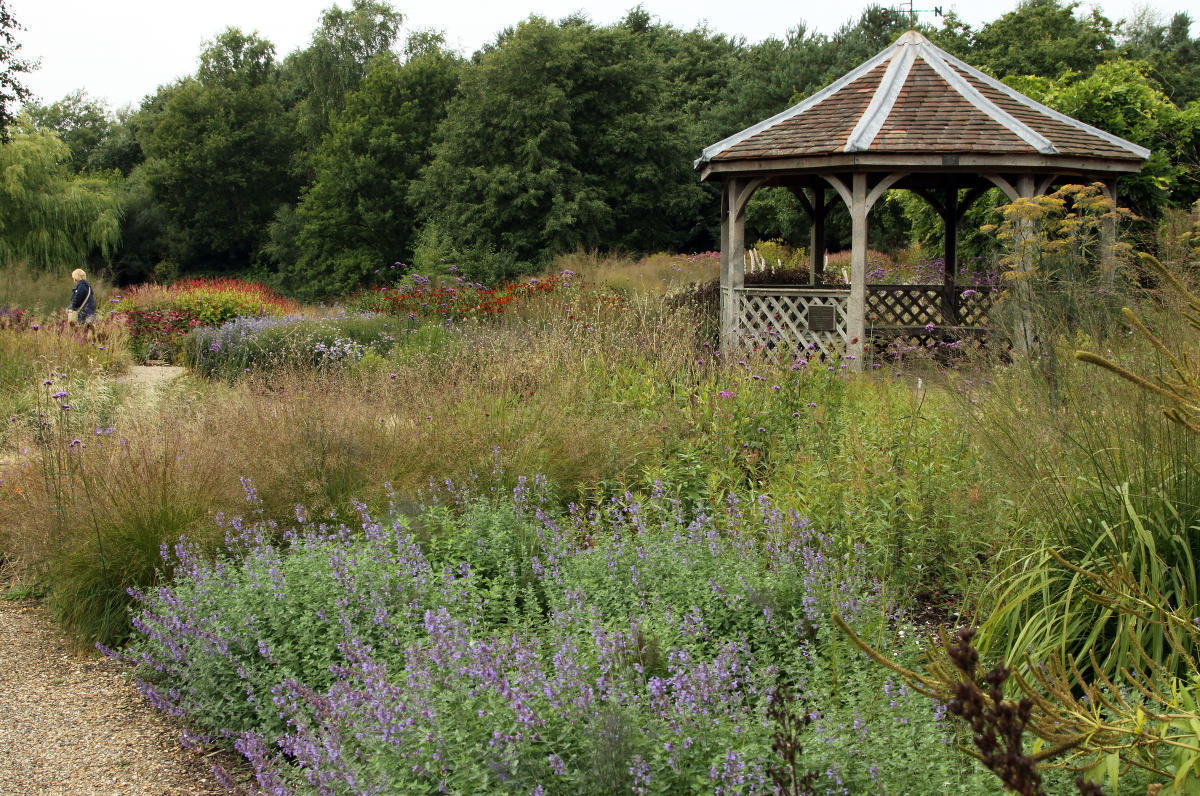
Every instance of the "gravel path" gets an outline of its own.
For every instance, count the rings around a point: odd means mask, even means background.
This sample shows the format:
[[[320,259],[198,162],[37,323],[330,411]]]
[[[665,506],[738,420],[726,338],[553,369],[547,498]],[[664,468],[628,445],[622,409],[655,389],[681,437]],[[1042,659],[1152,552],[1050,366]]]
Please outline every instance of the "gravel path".
[[[126,666],[94,654],[72,654],[65,638],[52,622],[40,600],[0,600],[0,792],[3,796],[32,795],[191,795],[224,793],[212,774],[212,763],[219,762],[231,771],[239,768],[228,752],[186,751],[179,742],[181,728],[174,720],[151,707],[131,683]]]

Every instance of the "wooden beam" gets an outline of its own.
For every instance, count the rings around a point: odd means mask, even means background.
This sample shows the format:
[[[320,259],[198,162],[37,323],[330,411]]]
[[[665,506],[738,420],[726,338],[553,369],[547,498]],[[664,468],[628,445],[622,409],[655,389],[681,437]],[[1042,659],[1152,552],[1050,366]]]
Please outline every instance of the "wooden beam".
[[[731,183],[737,182],[735,177],[723,181],[721,193],[721,224],[720,229],[721,261],[720,284],[720,344],[723,351],[731,348],[734,311],[731,277],[732,259],[730,255],[730,203],[729,198],[732,188]]]
[[[1010,201],[1015,201],[1020,198],[1020,194],[1015,186],[1004,177],[998,174],[984,174],[983,176],[990,181],[1004,193]]]
[[[956,155],[895,153],[838,153],[828,155],[769,158],[771,157],[708,162],[700,171],[700,179],[710,179],[723,174],[737,174],[743,176],[757,176],[785,174],[802,175],[826,172],[841,172],[863,170],[982,174],[986,172],[998,174],[1021,172],[1035,172],[1099,177],[1110,174],[1131,174],[1141,171],[1143,161],[1068,156],[961,154]]]
[[[810,218],[814,215],[814,206],[807,196],[804,192],[804,187],[794,185],[789,187],[789,190],[797,200]]]
[[[849,210],[853,207],[853,199],[850,187],[843,181],[841,177],[835,174],[822,174],[821,176],[834,188]]]
[[[922,187],[909,187],[908,190],[921,198],[935,210],[941,218],[945,219],[946,211],[939,197],[930,190]]]
[[[989,190],[995,186],[984,184],[980,184],[969,188],[960,203],[960,216],[972,205]]]
[[[1017,218],[1013,243],[1016,253],[1016,279],[1013,291],[1017,304],[1018,319],[1014,345],[1019,353],[1029,355],[1036,350],[1037,338],[1033,312],[1032,286],[1030,282],[1034,268],[1032,248],[1034,232],[1032,221],[1027,218]],[[1018,177],[1016,188],[1017,199],[1034,199],[1036,189],[1035,174],[1023,174]]]
[[[950,185],[945,188],[943,202],[945,209],[943,216],[944,230],[944,313],[948,324],[956,326],[960,323],[958,301],[958,293],[955,287],[957,264],[958,228],[962,210],[958,196],[959,190],[957,186]]]
[[[733,197],[732,211],[739,215],[743,215],[745,207],[749,200],[759,187],[761,187],[767,180],[764,178],[751,178],[739,180],[739,186]]]
[[[818,281],[818,277],[823,280],[825,262],[824,257],[827,246],[826,231],[826,220],[833,198],[827,197],[825,185],[820,180],[814,179],[812,185],[814,210],[810,232],[810,254],[809,279],[810,285],[815,285]]]
[[[866,198],[867,211],[868,213],[884,192],[897,182],[907,176],[908,172],[902,173],[894,173],[886,176],[879,180],[870,191]]]

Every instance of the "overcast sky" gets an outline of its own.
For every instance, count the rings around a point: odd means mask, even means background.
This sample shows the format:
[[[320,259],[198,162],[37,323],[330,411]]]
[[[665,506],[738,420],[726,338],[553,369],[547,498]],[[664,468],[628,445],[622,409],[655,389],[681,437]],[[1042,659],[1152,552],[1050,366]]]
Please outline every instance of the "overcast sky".
[[[194,71],[203,42],[229,26],[255,31],[275,45],[278,58],[307,44],[323,10],[335,0],[201,0],[195,3],[166,0],[7,0],[8,8],[25,30],[17,33],[25,59],[41,59],[41,69],[25,77],[26,85],[44,102],[52,102],[79,88],[115,108],[138,102],[158,86]],[[433,28],[444,32],[450,44],[467,55],[508,27],[534,13],[554,20],[579,11],[598,25],[620,20],[637,0],[420,0],[414,4],[392,3],[404,14],[406,30]],[[659,20],[687,29],[705,23],[713,31],[744,37],[750,43],[783,34],[802,21],[812,30],[830,33],[870,4],[864,0],[844,2],[784,2],[780,0],[737,2],[706,0],[645,0],[643,7]],[[1014,9],[1018,0],[923,0],[916,7],[953,9],[974,27]],[[1146,5],[1142,0],[1104,0],[1098,5],[1113,21],[1131,16]],[[1194,0],[1156,0],[1152,6],[1161,14],[1194,9]]]

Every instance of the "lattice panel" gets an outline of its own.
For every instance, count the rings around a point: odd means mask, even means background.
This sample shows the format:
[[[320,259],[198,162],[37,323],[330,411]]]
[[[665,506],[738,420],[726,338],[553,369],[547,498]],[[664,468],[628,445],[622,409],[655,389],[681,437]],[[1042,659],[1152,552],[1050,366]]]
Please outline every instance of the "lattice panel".
[[[996,294],[991,288],[975,289],[968,288],[963,290],[959,295],[959,313],[962,326],[985,327],[989,325],[991,312],[996,302]]]
[[[743,342],[757,348],[770,347],[784,341],[797,349],[819,351],[825,358],[843,353],[848,334],[847,299],[845,295],[816,294],[812,295],[761,295],[752,293],[736,292],[735,297],[735,327]],[[834,313],[834,331],[820,332],[808,329],[808,312],[810,307],[830,307]]]
[[[942,286],[914,285],[890,286],[869,286],[866,297],[868,326],[901,327],[925,326],[931,324],[936,326],[949,325],[945,316]]]

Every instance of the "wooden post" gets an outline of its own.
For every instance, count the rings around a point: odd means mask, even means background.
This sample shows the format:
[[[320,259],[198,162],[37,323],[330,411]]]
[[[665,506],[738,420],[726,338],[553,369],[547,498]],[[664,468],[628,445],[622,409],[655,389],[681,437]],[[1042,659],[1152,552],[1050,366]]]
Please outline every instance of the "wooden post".
[[[944,282],[946,319],[949,325],[956,326],[961,323],[958,302],[958,292],[956,285],[958,230],[961,211],[958,196],[958,186],[953,184],[945,189],[943,200],[944,246]]]
[[[737,303],[740,289],[744,287],[745,263],[744,228],[744,208],[749,195],[750,181],[730,176],[725,182],[722,194],[721,259],[721,344],[723,350],[730,351],[736,344],[736,333]]]
[[[828,208],[825,198],[825,188],[814,181],[812,189],[813,195],[812,204],[810,236],[810,285],[816,284],[824,275],[824,254],[826,247],[825,222]]]
[[[1100,259],[1104,285],[1111,288],[1115,280],[1116,260],[1115,249],[1117,238],[1117,223],[1115,214],[1102,220]],[[1117,179],[1113,177],[1103,181],[1105,195],[1113,204],[1113,210],[1115,211],[1118,197],[1117,190]]]
[[[729,238],[731,196],[733,179],[725,179],[722,184],[721,203],[720,245],[721,260],[720,283],[720,347],[727,350],[731,344],[733,320],[733,298],[731,288],[731,263]]]
[[[1034,268],[1033,255],[1033,225],[1031,220],[1022,218],[1017,220],[1017,234],[1014,241],[1016,247],[1018,276],[1014,291],[1018,306],[1018,313],[1015,346],[1019,353],[1026,355],[1036,351],[1036,331],[1034,319],[1032,286],[1030,282]],[[1024,174],[1018,178],[1016,191],[1020,199],[1030,200],[1034,198],[1035,186],[1033,174]]]
[[[848,305],[848,340],[847,353],[855,358],[850,361],[850,368],[856,372],[862,372],[865,343],[866,262],[868,245],[867,224],[869,209],[867,198],[867,174],[859,172],[853,175],[850,213],[852,220],[851,286]]]

